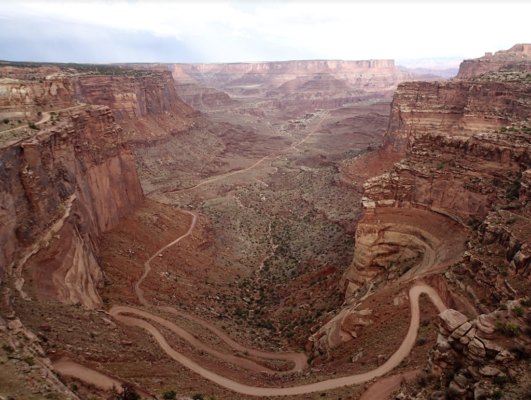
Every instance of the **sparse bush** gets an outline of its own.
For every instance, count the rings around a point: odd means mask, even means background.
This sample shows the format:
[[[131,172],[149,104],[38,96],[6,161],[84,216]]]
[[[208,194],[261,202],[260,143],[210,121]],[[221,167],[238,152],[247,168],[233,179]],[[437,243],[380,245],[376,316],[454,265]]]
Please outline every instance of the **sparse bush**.
[[[514,308],[514,312],[518,317],[522,317],[524,315],[525,311],[522,307],[516,307]]]
[[[24,357],[23,360],[25,362],[30,366],[33,366],[34,364],[34,358],[30,356],[26,356],[28,357]]]
[[[5,352],[9,354],[13,353],[14,352],[14,348],[12,346],[5,344],[3,344],[2,347]]]
[[[168,390],[163,393],[163,399],[172,400],[176,399],[176,395],[177,395],[176,391],[172,389]]]
[[[499,321],[497,322],[496,323],[496,329],[506,336],[509,337],[514,337],[518,336],[520,331],[519,330],[518,324],[511,322],[503,323]]]
[[[122,386],[122,391],[120,392],[119,393],[115,386],[111,389],[111,393],[112,395],[109,400],[139,400],[141,397],[135,390],[132,384],[124,383],[120,386]]]
[[[421,346],[425,344],[426,344],[426,339],[424,338],[417,338],[416,342],[416,346]]]
[[[498,375],[494,377],[493,382],[493,383],[501,388],[502,388],[507,384],[509,380],[507,376],[505,375]]]
[[[493,398],[498,400],[502,398],[503,396],[503,391],[500,389],[494,389],[492,393]]]
[[[195,400],[204,400],[204,398],[203,394],[197,393],[192,396],[192,399]]]
[[[4,118],[3,121],[4,124],[8,124],[9,123],[9,119],[8,118]]]
[[[30,129],[36,130],[40,130],[40,128],[34,123],[30,122],[28,125]]]

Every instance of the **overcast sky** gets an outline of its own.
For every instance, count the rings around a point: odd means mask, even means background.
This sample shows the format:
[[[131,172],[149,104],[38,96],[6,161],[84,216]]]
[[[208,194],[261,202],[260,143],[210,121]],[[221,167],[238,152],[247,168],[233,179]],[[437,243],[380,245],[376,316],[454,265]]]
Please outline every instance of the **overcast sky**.
[[[506,49],[517,43],[531,43],[531,31],[528,20],[531,13],[531,1],[517,1],[370,1],[211,1],[96,0],[92,1],[19,1],[0,0],[0,59],[18,61],[95,62],[228,62],[309,59],[342,59],[346,60],[379,59],[409,60],[431,58],[444,58],[450,64],[464,58],[475,58],[487,51]]]

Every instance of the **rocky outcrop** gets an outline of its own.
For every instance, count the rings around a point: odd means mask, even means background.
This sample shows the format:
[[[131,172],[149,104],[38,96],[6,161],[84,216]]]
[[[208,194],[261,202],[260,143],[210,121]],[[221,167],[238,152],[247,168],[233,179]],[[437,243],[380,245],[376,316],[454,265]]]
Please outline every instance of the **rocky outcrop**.
[[[486,53],[485,56],[477,59],[465,60],[461,63],[457,77],[458,78],[469,78],[474,77],[486,72],[513,71],[526,71],[531,72],[531,44],[517,44],[510,49],[503,51],[499,51],[494,54],[490,53]]]
[[[45,299],[55,299],[70,304],[80,303],[88,307],[98,306],[101,302],[95,287],[102,283],[102,274],[98,264],[98,245],[101,234],[117,225],[119,220],[133,211],[144,200],[130,147],[123,141],[121,128],[114,123],[115,119],[110,109],[106,107],[93,107],[72,114],[69,120],[46,130],[39,131],[34,137],[0,150],[0,217],[3,223],[0,233],[0,277],[4,278],[7,271],[14,271],[17,288],[22,289],[24,277],[32,279],[35,283],[37,295]]]
[[[74,92],[74,96],[77,101],[107,106],[111,108],[117,120],[126,120],[137,119],[150,114],[163,114],[171,110],[172,103],[180,102],[171,74],[167,72],[153,72],[152,74],[141,76],[114,76],[110,75],[88,76],[83,76],[71,79]]]
[[[531,82],[522,81],[518,82],[500,82],[448,81],[446,82],[407,82],[399,85],[394,95],[391,107],[391,115],[388,128],[384,140],[384,146],[389,150],[394,152],[403,153],[411,149],[415,141],[423,135],[437,133],[454,136],[465,136],[469,137],[479,133],[493,132],[507,126],[521,123],[526,124],[531,114]]]
[[[514,318],[514,314],[509,310],[498,310],[488,315],[483,314],[476,319],[469,320],[466,316],[455,310],[448,310],[439,315],[440,321],[440,331],[435,348],[429,355],[425,373],[443,377],[442,381],[447,387],[446,392],[464,398],[472,395],[476,398],[487,398],[495,392],[503,393],[498,389],[510,381],[519,382],[525,375],[527,368],[525,363],[519,361],[530,351],[529,344],[517,339],[512,342],[510,338],[518,335],[519,331],[525,329],[521,321]],[[513,302],[509,308],[518,306],[519,302]],[[435,392],[430,398],[437,398],[439,392]],[[501,336],[505,332],[506,339]],[[519,393],[518,389],[512,393]]]
[[[461,259],[465,251],[466,227],[476,228],[490,211],[504,207],[522,208],[528,199],[526,180],[531,167],[530,148],[531,102],[526,100],[531,92],[531,84],[525,80],[511,82],[485,81],[477,82],[464,80],[457,82],[410,82],[399,85],[391,109],[391,117],[384,141],[384,152],[404,154],[404,158],[388,173],[365,182],[363,203],[366,214],[357,227],[355,256],[352,265],[345,273],[340,283],[344,293],[349,297],[366,282],[377,277],[396,279],[401,270],[403,275],[400,279],[449,265]],[[525,271],[528,265],[526,248],[513,260],[519,271]],[[512,261],[521,248],[513,243],[507,259]],[[501,237],[502,233],[492,232],[492,236]]]
[[[308,339],[315,356],[322,354],[329,354],[330,350],[340,347],[344,343],[350,341],[358,336],[360,330],[367,326],[372,324],[372,320],[368,318],[372,315],[372,310],[368,309],[360,310],[355,310],[356,305],[343,310],[335,317],[322,327],[313,335]]]
[[[23,80],[8,78],[0,78],[0,119],[28,120],[37,120],[37,112],[60,109],[70,107],[74,105],[73,94],[69,79],[63,78],[58,78],[38,80]]]
[[[200,110],[221,107],[228,107],[240,104],[240,102],[231,98],[228,94],[214,88],[202,84],[184,72],[181,65],[177,64],[123,64],[124,68],[127,68],[150,71],[160,71],[158,72],[170,71],[173,78],[176,90],[181,100],[192,107]]]

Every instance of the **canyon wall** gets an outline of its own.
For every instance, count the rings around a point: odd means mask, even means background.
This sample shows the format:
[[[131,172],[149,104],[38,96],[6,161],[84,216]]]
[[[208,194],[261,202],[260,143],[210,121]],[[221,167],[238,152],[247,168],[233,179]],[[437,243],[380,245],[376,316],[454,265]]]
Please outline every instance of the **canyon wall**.
[[[407,82],[400,84],[394,94],[389,125],[384,141],[384,147],[391,151],[403,153],[410,149],[418,138],[428,133],[443,133],[454,136],[465,136],[469,137],[477,133],[490,132],[527,118],[531,109],[531,85],[519,82],[461,81],[450,81],[448,82]]]
[[[341,280],[341,289],[348,298],[367,282],[375,279],[406,280],[416,274],[429,274],[461,260],[466,248],[464,243],[474,236],[474,229],[494,211],[508,208],[517,213],[526,213],[524,206],[529,199],[524,181],[531,172],[531,82],[526,79],[506,81],[503,73],[490,72],[489,77],[447,82],[409,82],[400,84],[393,99],[390,122],[384,139],[382,154],[401,154],[404,158],[392,167],[390,172],[368,180],[364,186],[363,205],[366,213],[357,228],[354,261]],[[518,249],[506,258],[512,262]]]
[[[232,99],[229,95],[212,87],[207,86],[200,83],[185,73],[180,64],[151,64],[124,64],[123,67],[128,68],[151,71],[170,71],[174,81],[175,88],[181,100],[192,107],[199,109],[205,109],[219,107],[234,106],[240,103],[236,100]]]
[[[14,273],[17,287],[21,290],[25,275],[35,282],[36,296],[42,299],[54,299],[70,304],[80,303],[88,307],[97,307],[101,302],[95,287],[102,283],[102,274],[98,264],[98,244],[101,234],[117,225],[118,221],[131,212],[144,200],[134,162],[132,151],[122,137],[122,131],[109,108],[96,106],[75,112],[68,119],[53,127],[38,132],[35,136],[0,150],[0,217],[3,223],[0,233],[0,277],[4,278],[7,272]]]
[[[38,111],[43,111],[66,108],[74,105],[72,94],[72,89],[70,82],[67,78],[57,78],[37,80],[21,80],[15,79],[10,78],[0,78],[0,119],[9,118],[7,119],[36,120]]]
[[[518,44],[507,50],[499,51],[494,54],[490,53],[486,53],[483,57],[477,59],[465,60],[461,63],[457,78],[470,78],[488,72],[511,71],[526,71],[531,72],[531,44]]]
[[[136,119],[151,114],[162,114],[170,110],[173,102],[180,101],[170,72],[153,72],[152,74],[144,76],[89,76],[76,77],[71,80],[74,93],[74,97],[77,101],[107,106],[111,108],[117,120]]]

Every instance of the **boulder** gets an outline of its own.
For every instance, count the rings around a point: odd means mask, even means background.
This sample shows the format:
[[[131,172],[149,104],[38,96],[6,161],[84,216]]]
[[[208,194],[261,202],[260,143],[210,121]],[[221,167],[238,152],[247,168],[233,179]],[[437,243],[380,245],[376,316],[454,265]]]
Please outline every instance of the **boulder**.
[[[463,375],[459,374],[454,376],[454,381],[462,388],[467,388],[468,386],[468,379]]]
[[[443,353],[450,350],[452,348],[451,347],[448,341],[443,335],[439,334],[438,335],[438,336],[436,344],[438,350],[442,353]]]
[[[430,400],[446,400],[446,393],[443,391],[435,391],[437,392],[433,392],[430,397]]]
[[[485,357],[486,355],[486,351],[484,346],[483,343],[476,338],[472,339],[474,340],[471,340],[467,347],[470,353],[478,357]]]
[[[441,323],[441,326],[447,330],[447,331],[452,332],[467,321],[469,319],[464,315],[456,310],[451,309],[447,309],[438,315]]]
[[[513,361],[515,357],[512,354],[512,353],[505,349],[504,349],[495,357],[495,361],[503,364],[507,364]]]
[[[453,393],[463,396],[466,394],[467,390],[466,388],[463,388],[460,386],[454,381],[452,381],[449,386],[450,392]]]
[[[479,369],[479,373],[483,376],[489,377],[493,377],[497,375],[501,372],[500,370],[494,367],[487,365],[485,366],[484,366]]]
[[[23,327],[22,323],[21,323],[20,319],[16,318],[8,323],[7,326],[9,330],[17,330]]]
[[[451,334],[451,338],[455,339],[459,339],[463,337],[472,327],[473,326],[470,322],[466,322],[460,326]]]
[[[486,350],[489,355],[494,356],[503,350],[503,348],[492,341],[482,338],[480,340],[484,345]]]
[[[484,338],[489,339],[493,339],[495,332],[495,322],[493,318],[487,315],[483,314],[478,317],[476,321],[477,335]]]
[[[476,328],[472,328],[463,337],[461,337],[460,341],[463,345],[467,345],[471,340],[475,338],[476,332]]]

